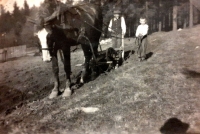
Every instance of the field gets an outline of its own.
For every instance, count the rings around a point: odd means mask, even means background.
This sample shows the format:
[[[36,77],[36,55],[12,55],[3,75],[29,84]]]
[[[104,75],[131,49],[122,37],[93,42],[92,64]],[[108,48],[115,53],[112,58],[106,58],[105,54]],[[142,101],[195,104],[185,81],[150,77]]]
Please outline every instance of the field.
[[[159,134],[200,134],[200,40],[200,24],[191,29],[186,29],[174,32],[164,32],[154,33],[148,36],[148,59],[143,62],[139,62],[135,53],[131,54],[122,66],[106,74],[102,74],[96,79],[85,84],[74,92],[70,98],[64,99],[60,96],[51,100],[47,98],[53,88],[51,67],[51,63],[43,63],[41,57],[30,55],[23,57],[14,59],[0,64],[0,134],[8,134],[27,133],[34,134],[38,133],[61,134],[81,134],[85,133],[90,134]],[[72,54],[72,68],[73,76],[77,74],[81,69],[80,67],[75,67],[76,64],[83,63],[83,55],[82,51],[77,51]],[[135,51],[134,38],[125,38],[125,48],[127,52],[131,50]],[[60,60],[60,73],[61,87],[64,88],[64,82],[65,74]],[[104,50],[110,45],[109,39],[101,45]],[[74,76],[71,80],[75,81]]]

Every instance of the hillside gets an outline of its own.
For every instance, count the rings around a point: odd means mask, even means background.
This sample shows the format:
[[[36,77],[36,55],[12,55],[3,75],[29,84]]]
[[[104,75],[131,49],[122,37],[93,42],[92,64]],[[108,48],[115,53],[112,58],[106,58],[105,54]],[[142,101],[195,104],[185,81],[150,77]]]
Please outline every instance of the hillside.
[[[200,33],[200,25],[193,28],[174,32],[169,32],[155,33],[148,36],[148,54],[149,58],[143,62],[138,61],[135,52],[128,58],[123,66],[106,74],[101,75],[93,81],[88,82],[74,92],[70,98],[65,100],[60,97],[52,100],[47,99],[53,85],[51,78],[51,64],[42,62],[40,57],[29,56],[20,58],[0,64],[0,98],[1,108],[0,119],[1,133],[45,133],[60,134],[64,133],[79,134],[85,133],[90,134],[100,134],[104,133],[115,134],[159,134],[162,132],[166,134],[180,133],[181,134],[196,134],[200,133],[200,82],[200,59]],[[83,54],[80,50],[72,54],[72,70],[75,75],[81,68],[74,66],[84,61],[80,58]],[[126,51],[135,50],[134,42],[134,38],[126,38],[125,43]],[[63,84],[64,78],[64,73],[62,64],[60,63],[61,67],[60,72],[61,81]],[[102,45],[103,50],[111,44],[108,42]],[[92,113],[86,113],[92,109]]]

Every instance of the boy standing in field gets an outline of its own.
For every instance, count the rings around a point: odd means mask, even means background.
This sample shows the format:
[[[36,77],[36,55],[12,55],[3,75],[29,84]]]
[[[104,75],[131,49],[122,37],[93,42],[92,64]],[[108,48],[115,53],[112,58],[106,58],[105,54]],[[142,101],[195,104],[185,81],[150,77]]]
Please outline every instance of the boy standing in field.
[[[149,27],[146,23],[146,18],[142,17],[140,19],[140,24],[137,28],[136,33],[136,43],[138,46],[137,54],[138,54],[139,61],[142,61],[146,59],[146,54],[147,40],[147,36]]]

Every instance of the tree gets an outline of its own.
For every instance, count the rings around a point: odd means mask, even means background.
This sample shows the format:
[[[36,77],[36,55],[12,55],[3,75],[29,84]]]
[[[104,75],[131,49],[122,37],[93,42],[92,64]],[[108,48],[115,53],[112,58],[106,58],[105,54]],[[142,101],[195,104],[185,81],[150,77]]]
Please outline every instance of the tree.
[[[193,7],[192,0],[190,0],[190,7],[189,20],[189,27],[191,28],[193,25]]]
[[[177,3],[178,5],[177,0],[175,0],[173,8],[173,31],[176,31],[177,29],[177,18],[178,10],[178,6]]]
[[[24,0],[24,15],[27,16],[31,13],[30,12],[29,6],[27,2],[27,0]]]
[[[6,12],[4,9],[3,5],[0,6],[1,7],[1,11],[0,22],[0,34],[8,32],[13,28],[13,23],[12,25],[13,20],[12,22],[12,17],[10,13],[11,12]]]
[[[180,7],[179,5],[178,14],[178,26],[184,28],[186,28],[188,24],[189,16],[189,3],[188,2],[186,3],[181,3]]]
[[[13,6],[14,10],[13,8],[13,15],[14,23],[18,22],[20,19],[21,14],[20,13],[19,6],[18,8],[16,1]]]
[[[3,5],[0,5],[0,15],[6,14],[4,13],[6,12]]]
[[[23,10],[20,10],[19,7],[18,7],[16,2],[14,3],[13,18],[13,26],[14,26],[13,28],[16,39],[15,40],[15,45],[17,45],[21,44],[21,39],[22,41],[21,37],[22,27],[25,23],[26,19],[25,20],[25,15],[23,14]]]

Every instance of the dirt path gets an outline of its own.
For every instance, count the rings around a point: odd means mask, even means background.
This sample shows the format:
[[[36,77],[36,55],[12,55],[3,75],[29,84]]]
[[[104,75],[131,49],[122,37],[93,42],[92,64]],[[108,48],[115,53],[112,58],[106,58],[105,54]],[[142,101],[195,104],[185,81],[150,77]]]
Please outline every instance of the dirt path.
[[[44,64],[39,56],[29,56],[20,58],[0,64],[0,126],[2,133],[60,133],[87,133],[94,134],[92,133],[129,134],[160,134],[160,131],[165,132],[172,133],[172,130],[181,133],[200,133],[200,82],[200,59],[200,41],[199,34],[200,26],[196,26],[195,28],[183,30],[178,32],[156,33],[149,36],[148,53],[150,57],[144,62],[139,62],[134,54],[129,57],[123,66],[107,74],[103,74],[93,81],[85,84],[79,89],[68,99],[64,100],[60,97],[52,100],[47,99],[53,85],[51,78],[51,67],[50,63]],[[81,51],[72,53],[72,70],[74,75],[81,69],[73,65],[83,62]],[[126,50],[133,49],[134,38],[125,39]],[[60,72],[61,84],[64,80],[64,73],[62,64],[60,63],[61,68]],[[101,47],[106,48],[111,43],[107,42]],[[64,87],[63,83],[61,86]]]

